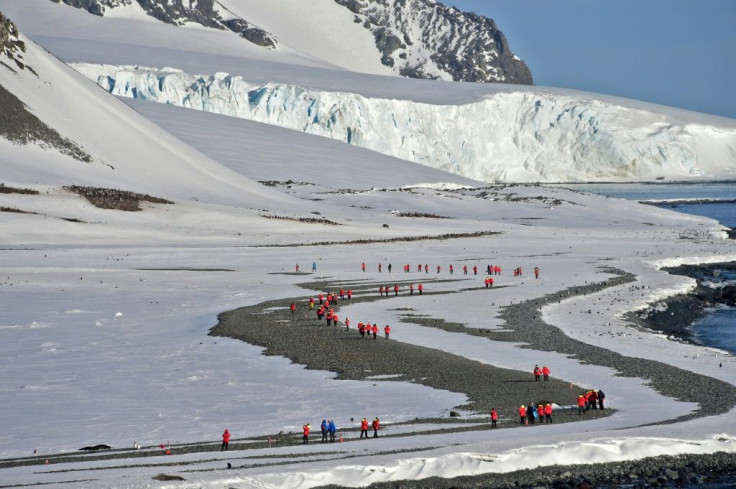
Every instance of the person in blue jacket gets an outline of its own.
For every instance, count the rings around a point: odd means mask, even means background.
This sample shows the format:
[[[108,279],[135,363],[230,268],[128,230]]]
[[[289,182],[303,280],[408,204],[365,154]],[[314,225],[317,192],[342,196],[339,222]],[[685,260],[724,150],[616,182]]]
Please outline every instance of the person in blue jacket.
[[[336,430],[336,426],[334,422],[334,420],[330,420],[328,426],[328,427],[330,442],[333,443],[335,442]]]
[[[317,266],[316,262],[313,262],[312,265],[312,271],[313,273],[317,271]]]
[[[321,440],[322,444],[327,442],[328,432],[328,424],[326,420],[323,420],[321,424],[321,432],[322,436]]]

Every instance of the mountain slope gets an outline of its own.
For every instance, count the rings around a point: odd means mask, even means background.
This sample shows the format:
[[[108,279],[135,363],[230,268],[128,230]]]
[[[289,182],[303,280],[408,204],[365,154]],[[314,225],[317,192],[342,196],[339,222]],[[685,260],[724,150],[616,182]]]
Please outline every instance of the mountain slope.
[[[532,84],[531,72],[523,61],[512,53],[505,37],[493,20],[471,13],[464,13],[431,0],[404,0],[387,2],[371,0],[332,0],[283,0],[277,3],[273,2],[229,0],[87,0],[53,0],[101,16],[120,16],[122,11],[140,9],[150,17],[172,25],[180,26],[196,24],[220,30],[229,29],[254,44],[271,49],[277,48],[282,35],[288,39],[292,47],[308,55],[328,59],[350,69],[380,73],[388,73],[415,78],[432,78],[458,81]],[[335,58],[335,53],[324,53],[314,42],[315,38],[334,46],[345,46],[345,56]],[[255,16],[260,24],[273,26],[279,33],[275,35],[247,21]],[[389,70],[382,70],[373,65],[379,60]],[[319,28],[326,21],[332,26],[327,30]],[[357,26],[362,26],[371,40],[366,37]],[[302,36],[297,40],[293,35],[295,30]],[[338,5],[347,9],[340,13]],[[355,63],[356,56],[363,64]],[[306,33],[305,24],[311,25]],[[282,28],[287,24],[292,26],[288,29]]]
[[[23,61],[35,70],[10,70],[7,66],[0,66],[0,85],[26,108],[29,117],[37,118],[46,127],[60,130],[64,136],[84,149],[83,158],[73,158],[65,148],[59,149],[48,143],[48,138],[38,141],[32,129],[12,141],[0,136],[0,147],[3,179],[6,183],[37,184],[60,186],[73,184],[111,187],[157,195],[164,189],[165,195],[158,196],[175,199],[192,199],[246,206],[255,206],[264,202],[287,206],[291,199],[236,174],[198,153],[99,89],[21,34],[19,38],[26,46]],[[4,53],[0,59],[6,65],[11,63],[10,58]]]
[[[471,13],[464,13],[454,8],[449,8],[432,0],[400,0],[386,1],[364,0],[334,0],[355,14],[355,22],[360,23],[373,34],[382,56],[381,61],[403,76],[422,78],[436,78],[457,81],[532,84],[531,72],[523,61],[512,53],[505,37],[493,20]]]

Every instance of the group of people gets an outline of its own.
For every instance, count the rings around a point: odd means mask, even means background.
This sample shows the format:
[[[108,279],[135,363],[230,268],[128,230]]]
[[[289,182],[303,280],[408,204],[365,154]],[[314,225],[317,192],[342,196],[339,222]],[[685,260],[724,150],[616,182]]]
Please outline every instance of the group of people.
[[[603,410],[604,408],[605,393],[601,390],[591,389],[579,395],[577,400],[578,408],[578,415],[584,414],[591,409],[595,410],[598,409]]]
[[[322,436],[321,441],[323,443],[328,443],[328,437],[330,443],[335,443],[336,433],[337,428],[334,420],[322,420],[321,427],[321,432]]]
[[[312,269],[311,267],[312,273],[315,273],[317,270],[317,266],[316,262],[312,262]],[[297,262],[295,265],[295,271],[296,273],[300,273],[300,266]]]
[[[400,286],[396,283],[393,287],[387,286],[379,286],[379,295],[382,296],[385,294],[387,298],[388,297],[392,289],[395,296],[398,296],[400,290]],[[417,288],[419,295],[422,295],[424,288],[423,284],[420,283],[416,288]],[[409,286],[409,294],[412,295],[414,294],[415,286],[412,282]]]
[[[536,405],[531,402],[526,406],[522,404],[519,408],[518,412],[520,419],[520,424],[525,425],[534,425],[537,421],[541,424],[548,424],[553,422],[552,417],[553,410],[552,406],[549,402],[545,404],[541,402]]]
[[[533,370],[533,374],[535,378],[535,382],[536,382],[540,381],[540,377],[544,378],[544,382],[549,380],[550,370],[546,365],[540,368],[537,364],[534,368]]]
[[[334,420],[323,419],[320,427],[322,436],[321,441],[323,443],[334,443],[336,440],[336,436],[337,428]],[[380,421],[378,417],[375,417],[370,425],[365,417],[361,419],[361,429],[360,438],[368,438],[368,433],[369,425],[373,430],[373,438],[377,438],[380,427]],[[308,444],[311,431],[311,423],[305,423],[302,428],[302,444]],[[229,441],[229,433],[226,431]],[[343,441],[342,436],[339,441]],[[223,440],[225,436],[223,433]]]
[[[366,418],[362,418],[361,423],[361,431],[360,438],[362,439],[363,437],[368,438],[368,432],[369,426],[368,422]],[[372,422],[371,426],[373,430],[373,438],[378,438],[378,431],[380,427],[380,421],[378,417],[375,417]]]
[[[362,338],[371,337],[375,340],[377,337],[379,329],[376,323],[372,325],[369,323],[364,323],[360,321],[357,326],[358,331]],[[391,330],[390,326],[387,323],[384,327],[384,334],[386,339],[389,339]],[[346,330],[349,330],[349,318],[346,318]]]

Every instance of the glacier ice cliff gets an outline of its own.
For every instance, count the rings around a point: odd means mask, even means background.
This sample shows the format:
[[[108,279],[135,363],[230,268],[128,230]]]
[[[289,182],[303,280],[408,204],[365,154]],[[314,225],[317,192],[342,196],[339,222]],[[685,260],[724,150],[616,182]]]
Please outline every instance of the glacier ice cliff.
[[[736,124],[727,127],[698,123],[671,122],[667,115],[595,99],[592,94],[569,92],[555,93],[523,88],[485,95],[473,103],[438,105],[405,100],[370,98],[358,94],[323,91],[284,84],[253,85],[240,77],[227,74],[193,75],[171,68],[158,69],[130,66],[74,64],[74,68],[114,95],[152,101],[253,120],[330,138],[486,182],[653,181],[657,179],[681,180],[736,179]]]

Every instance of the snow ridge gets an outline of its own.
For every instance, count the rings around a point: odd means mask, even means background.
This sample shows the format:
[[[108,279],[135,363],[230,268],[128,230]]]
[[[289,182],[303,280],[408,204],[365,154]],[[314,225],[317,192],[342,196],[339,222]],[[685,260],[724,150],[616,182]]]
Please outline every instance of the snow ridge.
[[[500,82],[518,84],[532,84],[532,75],[526,64],[512,53],[504,36],[493,20],[473,13],[465,13],[455,8],[449,8],[433,0],[334,0],[355,14],[355,20],[373,33],[384,65],[392,67],[399,75],[416,78],[433,78],[457,81],[484,82]]]
[[[160,70],[130,66],[75,64],[74,68],[114,95],[164,103],[262,122],[327,137],[478,180],[493,182],[648,181],[660,178],[680,179],[727,177],[733,174],[733,168],[727,167],[720,174],[707,171],[709,161],[703,161],[701,146],[707,142],[707,156],[723,164],[736,147],[736,131],[697,124],[669,123],[663,115],[578,96],[524,91],[497,93],[466,105],[434,105],[404,100],[370,98],[356,94],[321,91],[283,84],[256,85],[226,73],[193,76],[171,68]]]
[[[165,23],[182,26],[192,22],[206,27],[224,30],[231,30],[252,43],[268,48],[275,48],[277,44],[276,38],[264,30],[235,15],[215,0],[199,0],[195,1],[179,0],[136,0],[137,4],[150,16]],[[68,5],[86,10],[90,13],[97,15],[104,16],[107,9],[113,9],[132,5],[132,0],[51,0],[57,2],[62,1]]]

